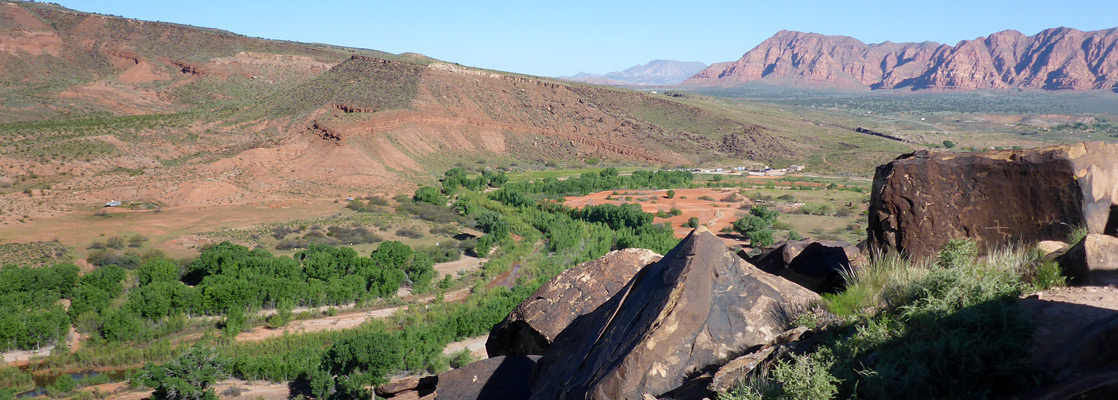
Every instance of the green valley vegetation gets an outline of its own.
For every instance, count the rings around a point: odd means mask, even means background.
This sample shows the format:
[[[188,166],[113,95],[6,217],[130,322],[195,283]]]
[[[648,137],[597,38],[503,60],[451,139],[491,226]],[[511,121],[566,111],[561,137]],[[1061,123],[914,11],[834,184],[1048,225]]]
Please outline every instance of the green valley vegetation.
[[[86,277],[79,277],[79,267],[69,264],[60,264],[55,266],[35,268],[29,267],[7,266],[0,269],[0,348],[28,350],[52,345],[65,336],[72,321],[60,301],[74,297],[76,293],[82,293],[82,287],[98,285],[94,280]],[[112,272],[105,272],[98,275],[108,275]],[[119,286],[119,278],[115,284]]]
[[[456,250],[414,248],[398,242],[384,241],[365,257],[348,248],[314,244],[287,257],[226,242],[205,249],[195,260],[179,261],[153,257],[130,270],[109,264],[79,277],[77,267],[65,265],[37,269],[6,267],[4,282],[37,282],[0,287],[18,308],[5,315],[43,315],[42,332],[34,337],[9,339],[9,348],[35,348],[59,342],[71,323],[87,336],[80,351],[52,355],[41,366],[59,368],[102,367],[149,364],[147,376],[198,360],[191,346],[211,347],[216,353],[214,365],[230,377],[281,382],[304,379],[321,396],[343,398],[366,389],[359,384],[379,381],[389,374],[406,371],[433,372],[447,368],[451,359],[442,352],[447,343],[484,334],[542,283],[573,265],[595,259],[616,248],[639,247],[665,253],[678,243],[669,226],[653,224],[654,215],[645,213],[636,204],[591,206],[576,210],[547,198],[561,193],[602,188],[640,188],[687,184],[689,173],[646,172],[622,177],[607,169],[577,181],[577,190],[546,180],[513,185],[488,175],[483,186],[452,179],[446,187],[429,187],[411,198],[399,198],[401,211],[420,203],[454,216],[455,221],[480,230],[484,235],[462,242],[468,254],[489,255],[490,262],[476,275],[465,275],[466,282],[434,282],[433,261],[457,258]],[[241,331],[257,325],[281,326],[298,317],[295,307],[358,305],[395,297],[398,288],[409,287],[415,293],[434,291],[438,297],[450,287],[470,287],[472,294],[462,302],[439,302],[383,320],[371,320],[354,329],[287,335],[258,342],[238,342],[233,339]],[[137,378],[134,385],[171,388],[183,382]],[[352,353],[352,349],[375,345],[387,349],[377,358]],[[493,288],[490,283],[516,263],[515,279]],[[174,345],[187,332],[201,333],[201,338]],[[277,309],[275,315],[267,318],[256,315],[263,309]],[[63,298],[72,301],[68,311],[56,303]],[[13,385],[25,385],[17,373],[10,378]],[[447,198],[440,206],[425,200]],[[483,193],[495,184],[503,188]]]

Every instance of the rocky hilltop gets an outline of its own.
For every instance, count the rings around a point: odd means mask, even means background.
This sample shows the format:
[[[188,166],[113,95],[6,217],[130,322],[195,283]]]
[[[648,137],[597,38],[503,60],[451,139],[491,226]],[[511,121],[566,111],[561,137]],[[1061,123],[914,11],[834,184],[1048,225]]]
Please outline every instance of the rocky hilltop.
[[[745,54],[737,61],[714,64],[685,81],[684,85],[729,86],[754,81],[780,85],[861,90],[874,89],[950,90],[1009,89],[1077,90],[1110,89],[1118,88],[1118,28],[1087,32],[1062,27],[1044,30],[1030,37],[1012,29],[961,42],[953,46],[931,42],[866,44],[851,37],[789,31],[781,31]]]

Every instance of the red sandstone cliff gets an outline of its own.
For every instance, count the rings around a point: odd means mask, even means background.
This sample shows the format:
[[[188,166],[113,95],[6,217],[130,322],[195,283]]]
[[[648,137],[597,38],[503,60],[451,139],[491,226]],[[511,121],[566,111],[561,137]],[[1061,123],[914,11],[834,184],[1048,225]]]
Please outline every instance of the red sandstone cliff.
[[[1081,90],[1118,88],[1118,28],[1086,32],[1068,28],[1053,28],[1029,37],[1011,29],[951,46],[930,42],[865,44],[853,38],[788,31],[781,31],[733,62],[714,64],[685,81],[684,85],[729,86],[754,81],[785,85],[863,90],[901,88],[918,89],[1060,89]]]

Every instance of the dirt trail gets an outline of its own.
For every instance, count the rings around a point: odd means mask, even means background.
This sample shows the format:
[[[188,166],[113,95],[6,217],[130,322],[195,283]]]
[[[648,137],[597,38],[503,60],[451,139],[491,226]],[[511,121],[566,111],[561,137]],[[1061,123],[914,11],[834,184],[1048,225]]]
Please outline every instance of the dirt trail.
[[[35,350],[29,350],[13,351],[2,353],[2,360],[3,364],[11,364],[20,366],[29,364],[31,360],[49,356],[56,346],[51,345]],[[70,326],[67,341],[71,354],[81,348],[81,336],[72,325]]]
[[[265,326],[258,326],[249,331],[240,333],[236,338],[237,341],[259,341],[288,334],[293,334],[350,329],[357,327],[371,319],[383,319],[391,316],[400,310],[411,306],[434,303],[435,295],[428,295],[413,301],[408,305],[340,314],[333,316],[304,320],[293,321],[281,329],[271,329]],[[471,292],[471,288],[464,288],[445,294],[444,302],[457,302],[465,300]]]
[[[480,269],[482,265],[488,262],[488,258],[478,258],[464,255],[463,254],[459,260],[436,264],[433,266],[438,275],[435,280],[441,279],[446,275],[451,275],[453,279],[459,271],[464,271],[467,273]]]
[[[1034,335],[1034,362],[1039,357],[1043,357],[1052,349],[1066,341],[1076,333],[1090,324],[1118,313],[1118,288],[1111,286],[1084,286],[1054,288],[1024,296],[1021,300],[1021,304],[1032,317],[1036,324]]]
[[[288,383],[273,383],[265,381],[246,381],[233,379],[216,382],[213,387],[219,398],[225,399],[230,398],[255,399],[261,398],[267,400],[284,400],[291,397],[291,391]],[[83,391],[91,391],[95,389],[101,393],[113,393],[105,399],[112,400],[139,400],[150,398],[153,392],[149,391],[130,390],[126,383],[113,383],[80,389]]]
[[[480,336],[477,337],[465,339],[461,341],[449,343],[444,350],[444,355],[450,355],[463,349],[468,349],[472,355],[478,358],[488,358],[488,354],[485,346],[488,336]]]

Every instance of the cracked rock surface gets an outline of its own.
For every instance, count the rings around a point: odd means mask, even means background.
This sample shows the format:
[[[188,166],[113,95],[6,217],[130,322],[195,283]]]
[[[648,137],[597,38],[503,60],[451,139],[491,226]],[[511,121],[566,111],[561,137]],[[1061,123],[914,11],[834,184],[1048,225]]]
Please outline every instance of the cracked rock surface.
[[[492,329],[486,343],[486,349],[489,357],[510,356],[543,355],[557,335],[578,317],[592,311],[622,289],[631,278],[643,267],[661,259],[660,255],[645,249],[625,249],[611,252],[598,259],[586,262],[561,273],[543,285],[525,301],[512,310],[507,317]]]
[[[768,343],[784,330],[789,311],[818,299],[818,295],[783,278],[763,272],[730,252],[718,237],[700,226],[661,260],[642,269],[616,295],[590,313],[579,317],[558,335],[533,372],[532,399],[640,399],[646,395],[659,396],[679,387],[690,376],[713,369],[753,347]]]

